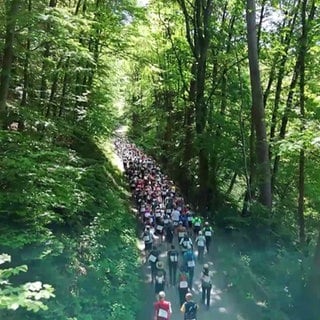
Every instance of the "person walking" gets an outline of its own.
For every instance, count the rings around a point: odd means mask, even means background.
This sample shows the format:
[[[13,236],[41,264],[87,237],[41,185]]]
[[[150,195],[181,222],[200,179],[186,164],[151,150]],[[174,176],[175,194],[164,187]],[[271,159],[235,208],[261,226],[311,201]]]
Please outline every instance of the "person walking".
[[[154,282],[156,274],[157,268],[156,269],[156,264],[157,264],[160,253],[160,251],[154,246],[153,246],[148,258],[149,264],[150,264],[151,272],[151,278],[152,282]]]
[[[203,262],[204,251],[206,242],[206,238],[205,237],[202,233],[202,231],[199,231],[198,235],[195,240],[195,244],[197,245],[198,251],[198,260],[199,262]]]
[[[183,257],[184,265],[186,268],[188,272],[188,286],[190,290],[192,290],[194,274],[195,266],[195,256],[191,248],[190,248],[184,253]]]
[[[172,245],[174,236],[174,229],[173,225],[171,221],[169,221],[165,226],[165,240],[167,244],[167,248],[170,246],[168,245]]]
[[[188,276],[185,268],[182,266],[180,269],[180,271],[178,279],[178,291],[179,295],[180,307],[182,306],[185,301],[185,297],[188,292]]]
[[[193,217],[194,213],[191,209],[189,205],[187,204],[185,208],[185,211],[187,215],[188,225],[188,231],[190,232],[192,231],[193,223]]]
[[[210,296],[212,287],[212,283],[211,276],[209,269],[209,265],[208,264],[204,264],[202,273],[201,274],[201,278],[202,296],[202,303],[205,304],[206,304],[207,309],[209,309],[210,303]]]
[[[176,209],[178,208],[174,207],[171,214],[171,220],[172,218],[174,228],[176,228],[178,225],[180,217],[180,211]]]
[[[145,229],[142,235],[143,240],[144,242],[145,248],[145,252],[146,256],[148,255],[152,248],[153,240],[153,234],[151,230],[149,225],[146,225]]]
[[[203,228],[202,232],[204,235],[206,239],[206,248],[208,254],[209,252],[210,246],[213,234],[213,230],[211,226],[210,227],[208,222],[205,222],[204,228]]]
[[[179,254],[174,245],[171,245],[171,249],[167,252],[168,261],[169,273],[169,284],[175,286],[176,284],[176,279],[178,262],[178,258]]]
[[[198,234],[198,233],[201,229],[201,218],[198,216],[194,216],[192,222],[194,234],[195,238]]]
[[[155,304],[154,302],[154,320],[170,320],[170,318],[172,313],[171,302],[165,300],[165,293],[164,291],[160,291],[158,295],[158,300]]]
[[[191,238],[187,235],[189,234],[185,233],[184,237],[181,239],[179,243],[181,247],[182,254],[184,254],[188,249],[193,247],[193,244]]]
[[[180,309],[180,310],[184,315],[184,320],[197,320],[197,312],[199,307],[198,306],[193,300],[192,298],[193,298],[192,294],[190,292],[188,293],[187,293],[185,297],[186,301],[185,301]]]
[[[156,264],[156,269],[155,282],[154,280],[155,286],[155,294],[157,294],[161,291],[164,291],[166,282],[166,272],[164,269],[164,265],[162,261],[158,261]]]
[[[187,231],[186,227],[184,226],[182,221],[179,221],[179,223],[176,229],[176,233],[178,237],[178,242],[179,244],[181,240],[185,235]]]

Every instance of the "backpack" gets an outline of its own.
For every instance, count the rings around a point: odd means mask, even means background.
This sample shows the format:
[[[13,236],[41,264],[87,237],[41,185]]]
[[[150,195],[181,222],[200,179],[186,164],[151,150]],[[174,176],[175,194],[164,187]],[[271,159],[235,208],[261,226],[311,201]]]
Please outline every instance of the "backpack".
[[[203,273],[202,278],[202,286],[205,288],[209,288],[211,285],[211,278],[210,274]]]
[[[189,301],[190,302],[185,302],[185,319],[196,319],[197,307],[196,303]]]

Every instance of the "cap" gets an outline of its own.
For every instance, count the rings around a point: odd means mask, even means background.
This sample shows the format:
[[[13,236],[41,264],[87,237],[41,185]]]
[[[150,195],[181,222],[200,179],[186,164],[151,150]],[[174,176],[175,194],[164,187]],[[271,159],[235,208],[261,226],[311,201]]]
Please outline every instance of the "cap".
[[[192,293],[188,292],[185,296],[186,299],[191,299],[192,297]]]
[[[205,225],[209,225],[209,224],[206,220]]]
[[[204,264],[203,267],[204,269],[208,269],[209,267],[209,265],[208,264]]]
[[[165,292],[164,291],[160,291],[159,294],[159,298],[165,298]]]
[[[163,262],[159,261],[156,263],[156,268],[159,269],[163,269],[164,267],[164,266]]]
[[[199,231],[198,234],[201,235],[202,235],[202,231]]]

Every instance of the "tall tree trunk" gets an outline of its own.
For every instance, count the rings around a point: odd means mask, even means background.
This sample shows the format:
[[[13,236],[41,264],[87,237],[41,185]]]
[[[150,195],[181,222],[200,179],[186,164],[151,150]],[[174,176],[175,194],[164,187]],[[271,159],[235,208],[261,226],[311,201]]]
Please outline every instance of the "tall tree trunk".
[[[207,119],[207,107],[204,94],[205,94],[206,66],[208,49],[210,41],[209,23],[212,13],[213,5],[211,0],[203,1],[205,0],[197,0],[195,3],[195,20],[196,34],[194,37],[195,49],[197,64],[197,74],[196,81],[197,89],[196,93],[195,110],[196,132],[199,139],[200,140],[198,156],[199,162],[199,210],[205,210],[208,208],[209,196],[210,193],[209,188],[209,163],[208,152],[206,147],[204,138]]]
[[[194,57],[194,62],[196,65],[196,69],[193,75],[196,82],[195,85],[195,97],[189,97],[193,99],[195,110],[195,115],[196,133],[198,140],[198,159],[199,163],[198,170],[198,182],[199,186],[198,195],[198,205],[200,210],[204,210],[208,207],[209,189],[209,171],[208,152],[205,143],[205,131],[207,120],[207,105],[205,99],[206,66],[208,49],[210,41],[210,23],[213,7],[213,0],[195,0],[193,5],[189,8],[190,2],[183,0],[178,1],[184,15],[186,27],[186,37]]]
[[[300,98],[299,102],[300,106],[301,126],[301,131],[303,134],[305,127],[305,68],[305,57],[307,53],[307,41],[308,33],[306,20],[307,0],[302,1],[301,18],[302,32],[301,36],[300,47],[299,61],[300,73],[299,90]],[[299,194],[298,199],[298,218],[299,236],[300,244],[303,246],[305,243],[305,230],[304,207],[305,185],[305,153],[303,147],[300,151],[299,160],[299,173],[298,190]]]
[[[7,14],[6,32],[5,39],[3,56],[2,61],[2,68],[0,78],[0,128],[5,129],[7,128],[7,110],[6,105],[8,96],[13,57],[14,53],[13,47],[14,41],[15,29],[20,2],[20,0],[12,0],[9,8]],[[9,3],[9,1],[6,2]]]
[[[48,61],[47,61],[50,55],[50,52],[51,44],[48,40],[45,44],[45,50],[43,54],[43,60],[42,65],[41,74],[40,95],[40,105],[45,106],[45,102],[47,97],[47,86],[48,66]],[[58,0],[50,0],[48,6],[51,8],[55,8]],[[49,21],[46,25],[46,32],[50,33],[51,24]]]
[[[29,67],[30,57],[31,39],[30,41],[31,31],[29,26],[26,44],[26,49],[24,62],[23,67],[23,89],[21,101],[21,106],[25,106],[27,104],[27,100],[29,84]],[[32,8],[32,0],[28,0],[28,12],[30,15]]]
[[[255,126],[256,138],[257,169],[257,181],[260,192],[260,203],[271,210],[272,204],[271,184],[271,180],[268,145],[266,131],[264,106],[263,95],[260,76],[259,65],[257,41],[257,37],[255,17],[256,17],[255,0],[247,0],[247,8],[246,12],[247,24],[248,51],[252,97],[252,120]]]

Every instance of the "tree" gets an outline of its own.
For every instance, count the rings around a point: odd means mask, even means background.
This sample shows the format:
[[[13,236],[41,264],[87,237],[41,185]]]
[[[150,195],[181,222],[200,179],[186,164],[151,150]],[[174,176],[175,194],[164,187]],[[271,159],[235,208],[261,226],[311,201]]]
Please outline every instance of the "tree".
[[[247,29],[248,51],[250,74],[252,97],[252,120],[255,126],[256,140],[256,157],[257,161],[256,168],[256,177],[260,192],[260,202],[270,210],[272,206],[271,179],[269,155],[269,150],[266,130],[264,106],[263,95],[261,84],[258,53],[256,24],[255,19],[256,15],[255,2],[254,0],[247,0],[246,16],[247,22]]]
[[[206,130],[208,106],[205,97],[206,73],[208,51],[211,37],[210,30],[210,25],[213,6],[213,1],[209,0],[195,0],[192,5],[183,0],[179,0],[178,2],[184,15],[186,30],[186,37],[190,47],[194,60],[191,67],[191,73],[192,77],[190,85],[189,97],[191,106],[190,108],[195,110],[195,124],[197,144],[199,166],[198,177],[199,190],[198,191],[198,203],[200,210],[206,209],[208,205],[209,195],[209,183],[208,179],[209,173],[209,162],[207,150],[205,146]]]

